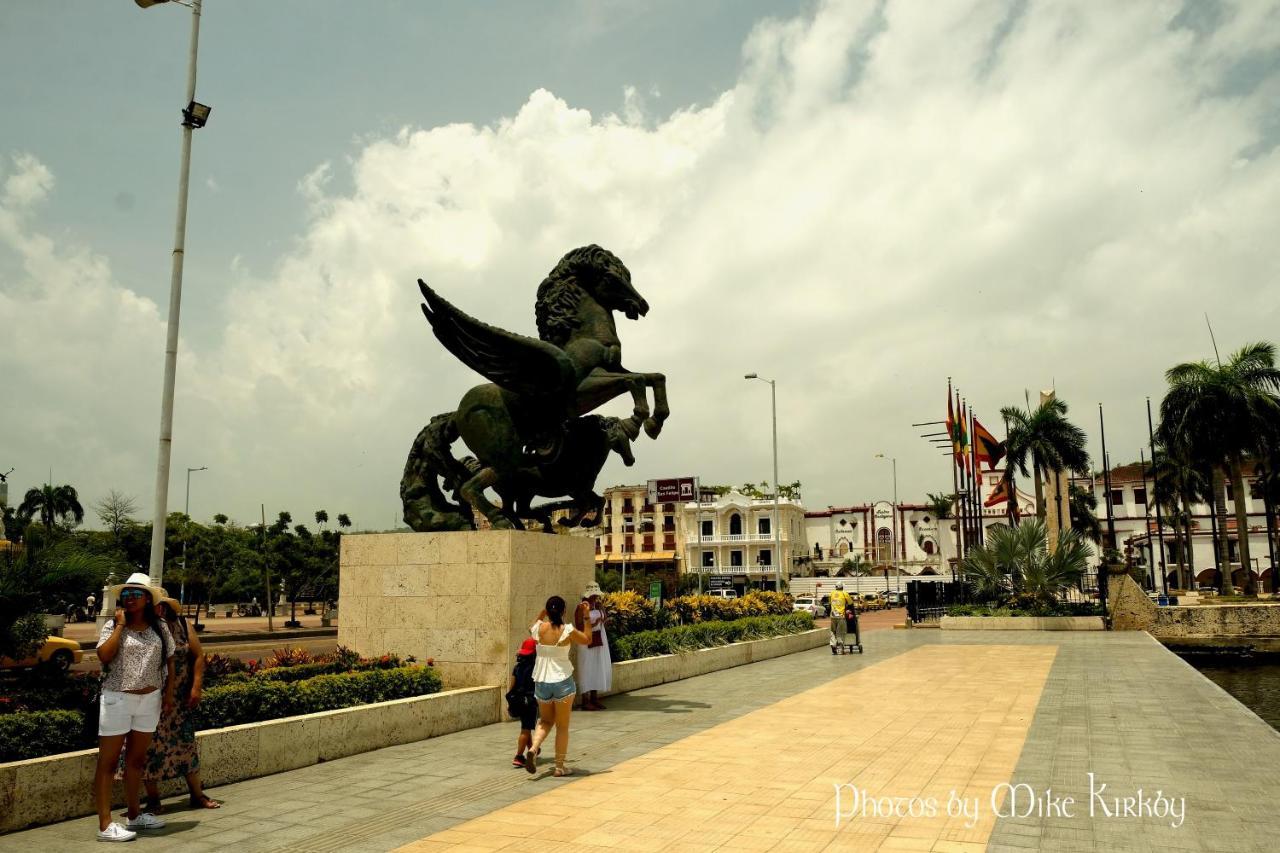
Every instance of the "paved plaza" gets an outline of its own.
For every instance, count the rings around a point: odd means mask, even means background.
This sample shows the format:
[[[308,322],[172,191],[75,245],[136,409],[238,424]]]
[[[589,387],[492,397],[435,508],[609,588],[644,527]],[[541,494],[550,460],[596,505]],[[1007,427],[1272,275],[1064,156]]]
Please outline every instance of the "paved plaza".
[[[1280,835],[1280,816],[1272,801],[1280,765],[1280,734],[1143,633],[883,631],[868,635],[866,656],[831,656],[824,648],[613,697],[605,713],[575,713],[568,780],[550,777],[550,761],[535,778],[509,766],[517,731],[514,722],[489,726],[215,789],[228,805],[219,811],[190,811],[174,799],[167,829],[134,842],[134,849],[186,851],[406,851],[523,849],[624,850],[1144,851],[1167,850],[1271,851]],[[0,850],[97,850],[92,817],[0,837]]]

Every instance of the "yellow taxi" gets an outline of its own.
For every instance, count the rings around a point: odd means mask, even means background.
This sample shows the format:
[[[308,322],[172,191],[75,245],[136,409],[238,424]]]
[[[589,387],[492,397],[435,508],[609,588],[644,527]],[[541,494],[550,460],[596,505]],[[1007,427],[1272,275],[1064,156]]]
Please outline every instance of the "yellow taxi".
[[[80,663],[84,656],[79,642],[52,635],[50,635],[34,656],[18,660],[6,657],[0,657],[0,668],[27,668],[42,665],[49,665],[63,671],[68,670],[72,665]]]

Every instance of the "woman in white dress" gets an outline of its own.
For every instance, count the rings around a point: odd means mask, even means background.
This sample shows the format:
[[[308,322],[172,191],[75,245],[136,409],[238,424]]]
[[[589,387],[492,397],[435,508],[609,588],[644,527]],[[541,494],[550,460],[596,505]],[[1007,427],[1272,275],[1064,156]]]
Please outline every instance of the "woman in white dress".
[[[586,647],[579,650],[579,689],[583,696],[582,710],[592,711],[606,708],[598,701],[598,693],[611,691],[611,661],[606,630],[607,613],[600,599],[601,590],[597,583],[590,583],[582,595],[589,606],[589,629],[584,626],[584,633],[590,634],[591,640]]]

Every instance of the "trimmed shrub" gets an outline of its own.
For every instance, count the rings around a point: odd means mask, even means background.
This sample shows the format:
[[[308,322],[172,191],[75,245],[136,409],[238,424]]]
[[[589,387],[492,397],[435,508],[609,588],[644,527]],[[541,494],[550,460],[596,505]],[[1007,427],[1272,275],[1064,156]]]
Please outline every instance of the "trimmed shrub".
[[[384,655],[379,658],[365,659],[352,662],[345,658],[337,660],[275,667],[248,672],[237,672],[211,679],[206,668],[205,687],[253,681],[269,681],[296,682],[324,675],[375,670],[397,669],[413,662],[413,658],[403,659],[396,655]]]
[[[748,617],[731,621],[708,621],[660,630],[644,631],[621,637],[611,644],[614,661],[630,660],[667,654],[676,654],[738,642],[794,634],[813,629],[814,624],[812,615],[806,612],[796,612],[783,615]]]
[[[322,675],[298,681],[268,680],[259,676],[244,682],[219,685],[206,690],[196,712],[197,729],[216,728],[435,693],[441,689],[441,680],[431,667],[408,666],[392,669]]]
[[[87,748],[89,744],[82,743],[83,715],[78,712],[57,710],[12,713],[0,716],[0,762],[16,761]]]

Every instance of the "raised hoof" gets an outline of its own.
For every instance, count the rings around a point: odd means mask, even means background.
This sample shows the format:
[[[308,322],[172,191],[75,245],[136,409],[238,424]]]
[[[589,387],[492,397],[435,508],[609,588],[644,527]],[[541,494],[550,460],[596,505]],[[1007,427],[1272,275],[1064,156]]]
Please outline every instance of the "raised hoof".
[[[639,434],[639,421],[633,418],[619,421],[619,427],[629,440],[635,440]]]
[[[644,421],[643,426],[645,433],[652,439],[656,439],[662,430],[662,423],[654,418],[649,418]]]

